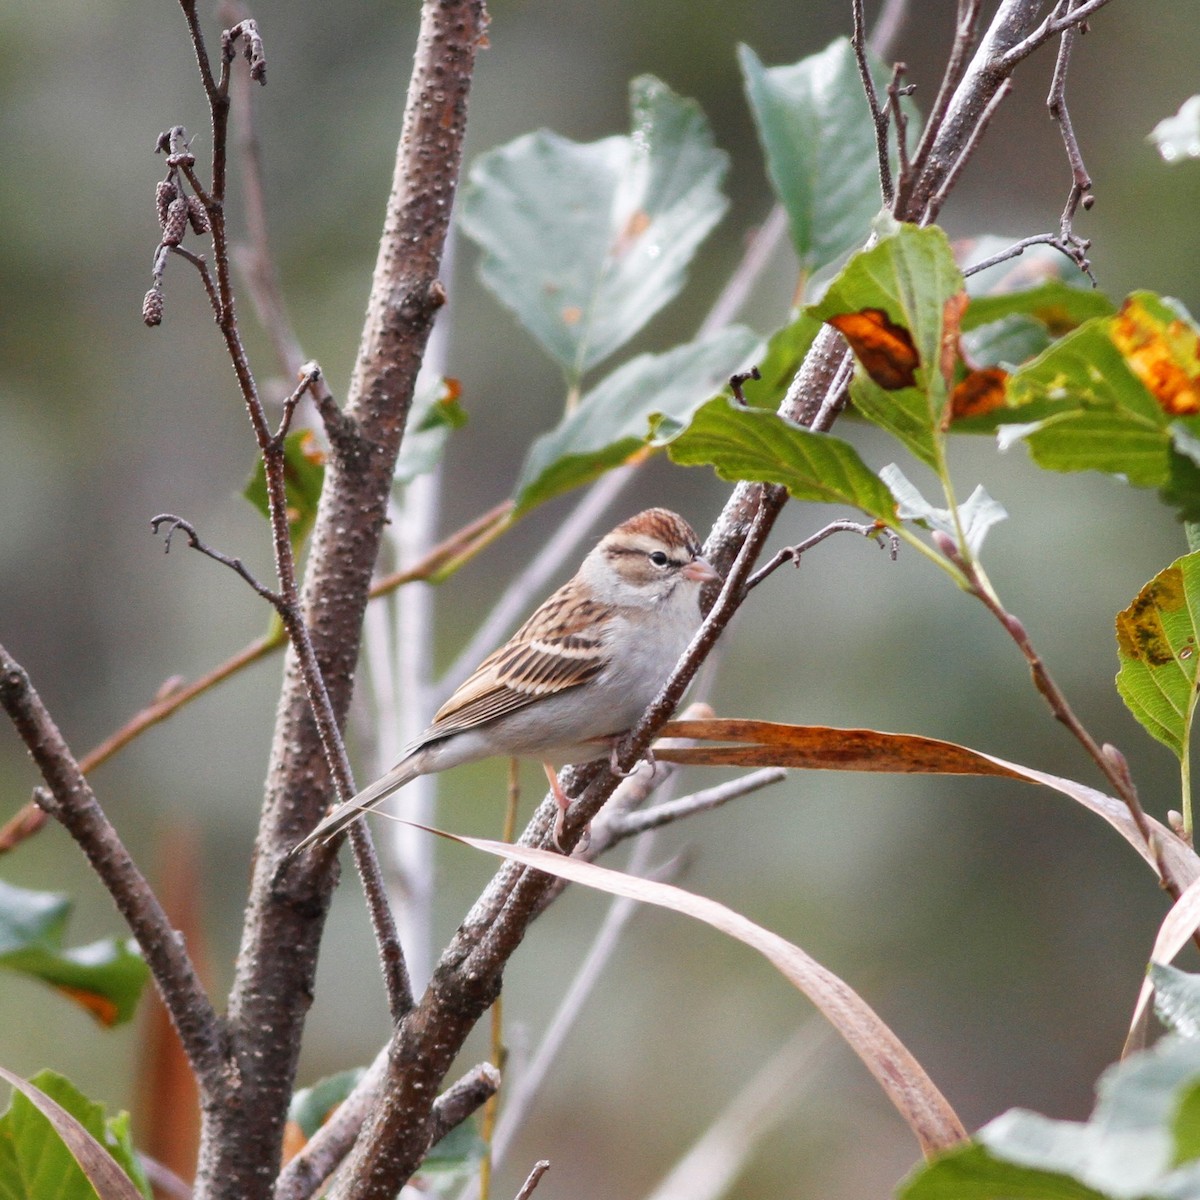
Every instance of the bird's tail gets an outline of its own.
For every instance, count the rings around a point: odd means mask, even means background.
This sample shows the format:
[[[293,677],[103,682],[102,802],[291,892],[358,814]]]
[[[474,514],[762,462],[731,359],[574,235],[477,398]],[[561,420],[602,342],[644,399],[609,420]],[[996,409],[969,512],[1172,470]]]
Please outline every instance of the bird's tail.
[[[421,773],[411,757],[407,757],[380,778],[328,813],[318,824],[291,852],[296,853],[313,844],[327,840],[342,831],[393,793]]]

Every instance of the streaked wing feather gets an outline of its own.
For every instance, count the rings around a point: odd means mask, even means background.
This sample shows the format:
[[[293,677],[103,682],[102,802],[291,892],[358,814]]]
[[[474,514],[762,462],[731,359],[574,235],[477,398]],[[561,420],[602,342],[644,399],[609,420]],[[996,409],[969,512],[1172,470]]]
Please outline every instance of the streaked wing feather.
[[[607,652],[596,632],[596,604],[580,597],[572,581],[553,595],[505,645],[493,652],[444,704],[419,742],[423,744],[495,719],[525,707],[541,697],[577,687],[598,675],[607,661]]]

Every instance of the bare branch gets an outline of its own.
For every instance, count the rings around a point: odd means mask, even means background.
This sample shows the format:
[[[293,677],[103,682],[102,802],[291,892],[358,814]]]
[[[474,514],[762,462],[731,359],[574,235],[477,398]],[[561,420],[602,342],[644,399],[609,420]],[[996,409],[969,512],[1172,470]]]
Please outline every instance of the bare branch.
[[[1072,175],[1072,183],[1060,221],[1060,237],[1066,252],[1096,284],[1086,253],[1090,243],[1074,233],[1072,223],[1079,206],[1088,211],[1095,200],[1091,192],[1092,182],[1084,164],[1066,103],[1065,90],[1066,74],[1077,31],[1075,27],[1063,30],[1047,104],[1050,114],[1059,125]]]
[[[715,808],[786,779],[787,771],[782,768],[764,768],[741,777],[674,800],[663,802],[641,811],[622,814],[613,818],[609,825],[615,840],[640,834]]]
[[[865,524],[844,519],[830,523],[800,543],[784,548],[747,580],[745,586],[747,592],[761,583],[782,565],[792,561],[798,568],[802,554],[834,534],[841,532],[852,532],[873,540],[882,548],[888,546],[893,562],[898,557],[899,539],[895,534],[878,523]]]
[[[880,104],[867,55],[867,39],[863,6],[863,0],[853,0],[852,8],[853,20],[853,30],[851,41],[874,129],[878,164],[878,173],[883,205],[890,208],[894,199],[894,186],[892,178],[888,141],[889,123],[889,110]]]
[[[917,180],[925,170],[937,135],[941,128],[953,98],[966,73],[969,56],[976,42],[977,26],[981,0],[959,0],[954,39],[945,71],[932,107],[926,119],[924,130],[911,164],[911,170],[900,192],[894,212],[899,217],[907,211],[906,205]]]
[[[1060,233],[1033,235],[1022,239],[998,253],[963,268],[963,276],[968,277],[1019,256],[1027,249],[1035,245],[1044,244],[1049,245],[1080,265],[1074,248],[1064,243]],[[1085,250],[1089,243],[1082,243]]]
[[[529,1200],[544,1174],[550,1169],[550,1160],[538,1160],[532,1169],[516,1195],[515,1200]]]
[[[476,1065],[441,1095],[434,1106],[431,1127],[431,1145],[435,1144],[469,1117],[488,1100],[498,1092],[501,1084],[501,1073],[492,1063],[484,1062]]]
[[[971,129],[958,155],[929,202],[923,220],[932,221],[941,210],[952,189],[956,186],[961,173],[973,155],[999,106],[1012,90],[1012,81],[1006,79],[986,103],[976,123]]]
[[[47,808],[79,844],[137,940],[206,1099],[214,1103],[222,1096],[228,1079],[224,1028],[208,999],[188,955],[151,888],[113,828],[23,668],[0,645],[0,701],[47,784]]]
[[[151,529],[157,537],[163,524],[169,526],[164,538],[164,552],[169,553],[172,538],[176,532],[182,531],[188,539],[189,546],[205,556],[227,567],[240,577],[254,592],[273,606],[283,615],[286,604],[280,595],[259,582],[238,558],[229,556],[210,547],[202,541],[193,525],[183,518],[170,514],[160,514],[151,520]]]
[[[1008,74],[1021,61],[1055,35],[1064,31],[1078,29],[1088,18],[1107,4],[1110,0],[1086,0],[1073,6],[1069,1],[1065,4],[1059,3],[1040,25],[1025,38],[1010,48],[996,63],[997,70]]]

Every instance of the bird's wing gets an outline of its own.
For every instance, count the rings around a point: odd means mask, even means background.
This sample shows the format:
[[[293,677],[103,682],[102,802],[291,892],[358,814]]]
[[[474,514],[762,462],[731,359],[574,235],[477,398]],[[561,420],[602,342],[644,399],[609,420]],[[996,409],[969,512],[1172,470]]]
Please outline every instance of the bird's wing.
[[[545,696],[575,688],[596,676],[608,662],[609,653],[597,625],[598,606],[563,588],[552,597],[506,644],[489,656],[442,706],[419,743],[423,744],[477,726],[520,709]]]

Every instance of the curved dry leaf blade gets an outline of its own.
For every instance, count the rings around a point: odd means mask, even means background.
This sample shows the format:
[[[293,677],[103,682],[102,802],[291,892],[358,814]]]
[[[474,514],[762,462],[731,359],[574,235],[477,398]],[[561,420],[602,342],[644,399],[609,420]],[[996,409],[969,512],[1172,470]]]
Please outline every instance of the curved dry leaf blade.
[[[845,983],[795,945],[723,905],[670,884],[639,878],[555,853],[531,847],[457,835],[420,825],[416,826],[471,847],[607,893],[649,903],[693,917],[757,950],[815,1004],[869,1069],[912,1130],[926,1156],[953,1147],[966,1139],[965,1130],[951,1107],[915,1059],[878,1015]]]
[[[144,1196],[117,1164],[107,1149],[86,1129],[82,1123],[54,1100],[29,1082],[1,1067],[0,1077],[24,1095],[50,1123],[94,1188],[100,1200],[145,1200]]]
[[[1159,928],[1150,955],[1150,962],[1165,965],[1170,964],[1200,925],[1200,875],[1189,884],[1170,909]],[[1121,1057],[1125,1059],[1131,1052],[1144,1048],[1149,1001],[1154,990],[1152,981],[1148,975],[1142,985],[1135,1007]]]
[[[977,752],[950,742],[915,735],[890,733],[868,729],[804,726],[755,720],[713,719],[669,722],[662,730],[662,737],[743,743],[733,747],[656,747],[655,756],[668,762],[715,765],[770,765],[811,769],[850,770],[889,773],[918,773],[996,775],[1021,778],[1020,773],[1001,766]]]
[[[665,725],[661,736],[744,743],[729,747],[656,747],[655,754],[665,761],[711,765],[786,766],[802,768],[906,773],[959,774],[1010,777],[1056,790],[1100,816],[1128,841],[1157,873],[1158,865],[1154,849],[1147,846],[1125,803],[1081,783],[1042,772],[958,744],[913,735],[867,730],[801,726],[746,720],[729,719],[708,721],[675,721]],[[1160,854],[1172,878],[1184,888],[1200,875],[1200,858],[1178,835],[1154,819],[1146,817]]]

